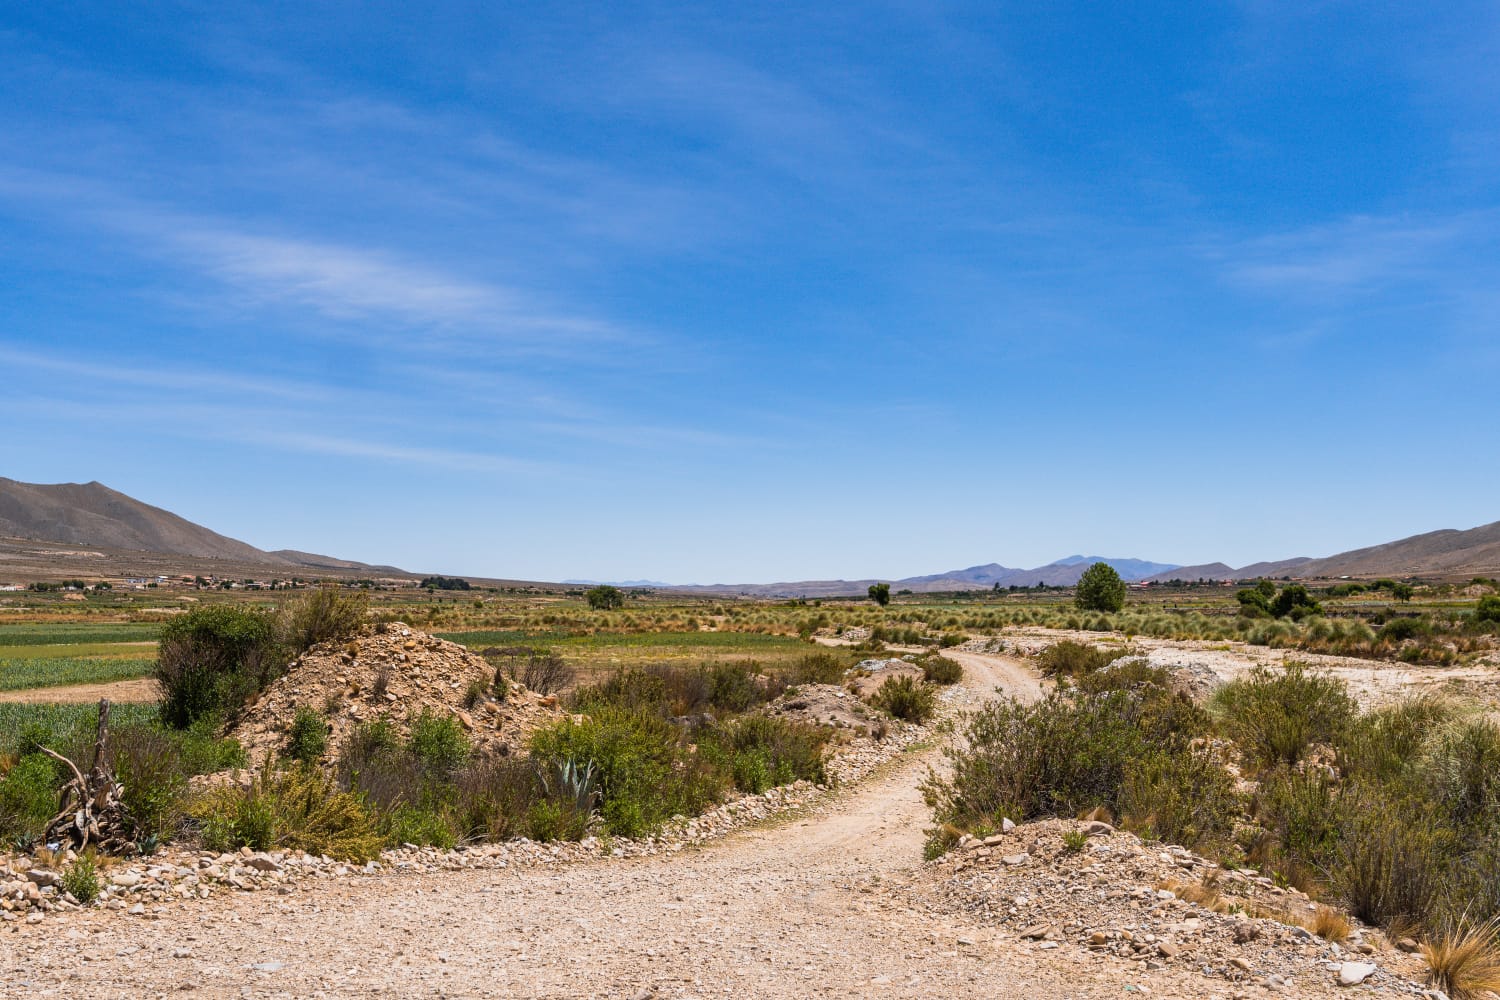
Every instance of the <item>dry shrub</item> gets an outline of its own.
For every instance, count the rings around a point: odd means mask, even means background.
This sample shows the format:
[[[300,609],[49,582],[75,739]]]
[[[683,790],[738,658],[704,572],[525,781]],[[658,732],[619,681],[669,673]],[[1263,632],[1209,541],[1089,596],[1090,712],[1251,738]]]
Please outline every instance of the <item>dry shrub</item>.
[[[1455,1000],[1469,1000],[1491,993],[1500,993],[1500,922],[1494,918],[1478,925],[1463,924],[1421,945],[1421,952],[1429,967],[1429,980]]]
[[[369,610],[369,595],[364,590],[344,592],[339,586],[330,584],[309,592],[292,603],[288,610],[286,621],[287,643],[296,652],[304,651],[321,642],[346,639],[352,636],[364,622]]]

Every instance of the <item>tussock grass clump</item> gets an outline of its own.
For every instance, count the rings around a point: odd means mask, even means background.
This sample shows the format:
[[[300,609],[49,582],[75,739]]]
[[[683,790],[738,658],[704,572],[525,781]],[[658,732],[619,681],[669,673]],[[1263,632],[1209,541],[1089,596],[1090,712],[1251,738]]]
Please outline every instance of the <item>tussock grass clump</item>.
[[[1342,943],[1350,937],[1353,928],[1347,916],[1334,908],[1320,905],[1313,913],[1307,924],[1307,929],[1327,941],[1334,943]]]
[[[1428,964],[1430,981],[1455,1000],[1473,1000],[1500,992],[1500,925],[1495,918],[1478,924],[1465,922],[1421,945],[1421,953]]]

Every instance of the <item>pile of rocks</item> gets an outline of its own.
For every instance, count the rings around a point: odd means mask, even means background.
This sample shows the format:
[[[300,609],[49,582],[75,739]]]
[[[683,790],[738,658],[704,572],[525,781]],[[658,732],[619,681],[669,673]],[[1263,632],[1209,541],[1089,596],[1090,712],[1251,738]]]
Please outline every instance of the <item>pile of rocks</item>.
[[[1299,890],[1282,888],[1252,870],[1226,869],[1181,847],[1149,843],[1102,822],[1049,820],[1017,826],[1007,821],[1005,832],[981,839],[966,838],[951,852],[927,867],[926,888],[944,907],[998,926],[1022,949],[1071,951],[1080,962],[1128,960],[1139,973],[1185,968],[1223,984],[1233,996],[1246,996],[1248,988],[1259,987],[1297,996],[1314,986],[1359,984],[1409,995],[1441,996],[1414,985],[1426,971],[1416,957],[1388,944],[1380,933],[1349,921],[1349,934],[1343,943],[1321,939],[1310,930],[1320,907]],[[1079,835],[1088,837],[1079,850]]]
[[[804,684],[796,687],[769,703],[763,710],[766,714],[794,721],[846,731],[857,736],[868,736],[880,730],[882,724],[888,729],[892,721],[867,705],[856,695],[843,687],[827,684]]]
[[[329,726],[329,755],[335,756],[355,727],[382,717],[389,719],[402,737],[408,734],[411,721],[425,711],[458,718],[477,751],[504,754],[523,747],[532,731],[565,715],[554,696],[542,696],[511,680],[502,684],[503,698],[497,698],[492,684],[497,668],[462,646],[397,624],[365,627],[355,639],[317,644],[292,663],[287,673],[269,686],[230,733],[244,745],[255,766],[285,747],[289,728],[299,707],[308,707],[326,715]],[[484,694],[467,706],[471,684],[484,687]]]

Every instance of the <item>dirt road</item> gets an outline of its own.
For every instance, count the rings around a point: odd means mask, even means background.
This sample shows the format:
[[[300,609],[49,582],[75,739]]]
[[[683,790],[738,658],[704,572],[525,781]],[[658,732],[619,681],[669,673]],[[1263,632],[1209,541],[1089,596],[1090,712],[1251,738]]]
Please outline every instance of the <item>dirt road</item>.
[[[562,867],[346,879],[284,897],[264,892],[170,906],[158,919],[92,912],[0,932],[0,994],[7,996],[242,996],[750,998],[866,997],[1114,997],[1140,978],[1135,971],[1017,947],[1016,943],[929,906],[915,878],[927,819],[918,783],[937,754],[930,752],[906,758],[812,814],[737,834],[701,849],[635,861],[601,861]],[[1017,660],[960,653],[971,691],[988,696],[996,686],[1032,697],[1040,686]],[[1152,973],[1153,996],[1207,996],[1189,970]]]
[[[157,701],[161,695],[156,681],[151,678],[137,678],[113,682],[33,688],[9,691],[0,691],[0,702],[23,703],[72,703],[95,702],[102,698],[107,698],[116,703],[144,703]]]

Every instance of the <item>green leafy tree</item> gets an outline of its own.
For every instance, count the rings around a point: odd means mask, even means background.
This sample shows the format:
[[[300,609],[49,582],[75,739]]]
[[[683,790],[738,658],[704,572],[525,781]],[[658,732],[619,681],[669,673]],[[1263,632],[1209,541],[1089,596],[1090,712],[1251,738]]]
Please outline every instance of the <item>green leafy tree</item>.
[[[868,595],[870,600],[883,607],[889,604],[890,598],[890,585],[887,583],[878,583],[871,585],[868,589]]]
[[[1478,623],[1495,623],[1500,624],[1500,595],[1488,595],[1480,598],[1474,614],[1474,621]]]
[[[601,585],[592,588],[586,592],[586,599],[591,609],[598,610],[613,610],[622,607],[624,603],[624,594],[619,588],[607,585]]]
[[[1402,603],[1408,603],[1414,594],[1414,589],[1410,584],[1398,583],[1391,587],[1392,596],[1398,601]]]
[[[1076,588],[1075,605],[1082,610],[1117,612],[1123,608],[1126,595],[1126,585],[1115,569],[1104,562],[1097,562],[1088,567],[1082,575]]]
[[[1271,610],[1276,618],[1290,617],[1298,621],[1307,616],[1321,613],[1321,606],[1302,584],[1289,584],[1278,593],[1271,605]]]

